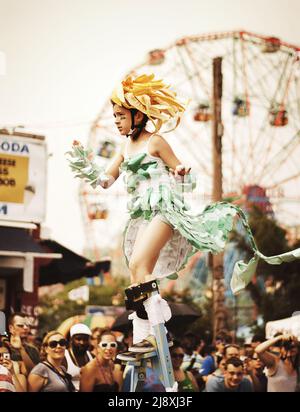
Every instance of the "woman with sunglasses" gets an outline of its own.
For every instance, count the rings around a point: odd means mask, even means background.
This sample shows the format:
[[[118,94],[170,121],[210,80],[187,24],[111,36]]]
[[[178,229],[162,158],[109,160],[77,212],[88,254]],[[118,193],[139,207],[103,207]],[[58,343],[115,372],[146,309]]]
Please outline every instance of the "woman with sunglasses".
[[[64,359],[67,342],[63,336],[58,331],[51,331],[44,337],[41,350],[41,358],[42,362],[35,366],[30,373],[28,380],[28,384],[29,392],[73,392],[75,388],[72,383],[71,378],[62,364]]]
[[[81,372],[80,387],[80,392],[117,392],[121,389],[123,381],[122,372],[120,366],[114,363],[115,358],[117,354],[117,342],[115,337],[112,332],[107,331],[102,333],[98,347],[96,357],[83,367]]]
[[[184,351],[178,342],[174,342],[174,345],[170,349],[171,358],[173,367],[175,381],[178,383],[178,392],[199,392],[199,388],[197,383],[193,375],[190,371],[185,371],[180,368],[183,362],[184,355]]]

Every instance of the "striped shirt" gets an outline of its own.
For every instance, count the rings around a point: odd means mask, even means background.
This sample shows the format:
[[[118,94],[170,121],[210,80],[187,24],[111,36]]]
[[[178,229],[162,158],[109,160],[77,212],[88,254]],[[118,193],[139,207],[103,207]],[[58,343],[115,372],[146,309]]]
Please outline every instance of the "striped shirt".
[[[12,376],[6,367],[0,365],[0,392],[16,392],[15,385],[14,387]]]

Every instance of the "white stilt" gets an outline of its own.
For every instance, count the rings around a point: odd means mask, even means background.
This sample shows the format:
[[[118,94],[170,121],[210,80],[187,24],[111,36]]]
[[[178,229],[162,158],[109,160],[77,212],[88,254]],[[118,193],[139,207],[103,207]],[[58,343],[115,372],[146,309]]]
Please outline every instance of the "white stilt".
[[[159,323],[153,327],[154,335],[156,340],[157,348],[155,351],[144,353],[134,353],[136,360],[124,361],[130,368],[130,388],[130,392],[138,392],[143,390],[146,377],[146,369],[148,361],[150,360],[153,371],[162,383],[167,391],[176,391],[177,386],[174,377],[173,370],[169,348],[166,333],[165,323]],[[160,293],[157,291],[150,292],[150,297]]]

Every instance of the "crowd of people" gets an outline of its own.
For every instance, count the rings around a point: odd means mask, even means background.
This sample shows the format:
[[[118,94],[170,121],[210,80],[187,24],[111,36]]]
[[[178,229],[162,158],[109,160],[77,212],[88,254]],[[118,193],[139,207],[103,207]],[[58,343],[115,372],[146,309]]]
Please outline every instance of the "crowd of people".
[[[72,326],[67,337],[56,331],[50,331],[41,339],[34,337],[30,332],[26,317],[20,313],[16,313],[9,318],[8,336],[1,336],[0,345],[0,392],[128,392],[130,388],[130,372],[128,367],[117,358],[118,353],[125,352],[132,343],[131,332],[118,336],[114,331],[97,328],[90,330],[88,326],[79,323]],[[213,344],[209,344],[192,333],[186,333],[181,337],[173,337],[170,349],[175,381],[178,381],[178,392],[300,392],[299,380],[300,376],[299,343],[295,336],[279,333],[267,341],[254,335],[251,343],[240,345],[235,344],[230,335],[223,333],[216,337]],[[146,378],[141,390],[145,392],[164,392],[165,388],[149,362],[146,369]]]

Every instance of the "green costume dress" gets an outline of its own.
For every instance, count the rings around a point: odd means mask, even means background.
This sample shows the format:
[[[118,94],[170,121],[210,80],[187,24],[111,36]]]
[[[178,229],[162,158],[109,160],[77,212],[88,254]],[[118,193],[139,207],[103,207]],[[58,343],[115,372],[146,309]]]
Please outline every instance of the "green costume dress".
[[[254,275],[259,260],[263,258],[267,263],[276,265],[300,258],[300,248],[284,254],[267,257],[258,251],[246,217],[243,211],[237,206],[227,202],[218,202],[207,206],[203,212],[198,214],[193,213],[185,202],[183,192],[191,191],[194,187],[193,179],[180,183],[170,176],[167,165],[161,159],[150,155],[148,151],[149,140],[144,151],[131,157],[126,157],[119,170],[125,173],[125,180],[127,191],[129,195],[128,210],[130,217],[125,230],[123,248],[127,263],[129,262],[138,230],[141,225],[146,225],[156,216],[171,226],[174,230],[173,236],[162,249],[153,272],[157,278],[177,278],[177,272],[183,268],[187,262],[188,258],[199,250],[216,254],[223,251],[233,228],[234,218],[239,217],[248,235],[254,256],[247,264],[239,260],[235,265],[231,280],[231,288],[235,295],[244,289]],[[83,178],[91,183],[95,187],[100,174],[104,171],[92,161],[88,160],[89,151],[84,150],[82,146],[73,146],[73,150],[68,152],[71,169],[75,172],[77,177]]]

